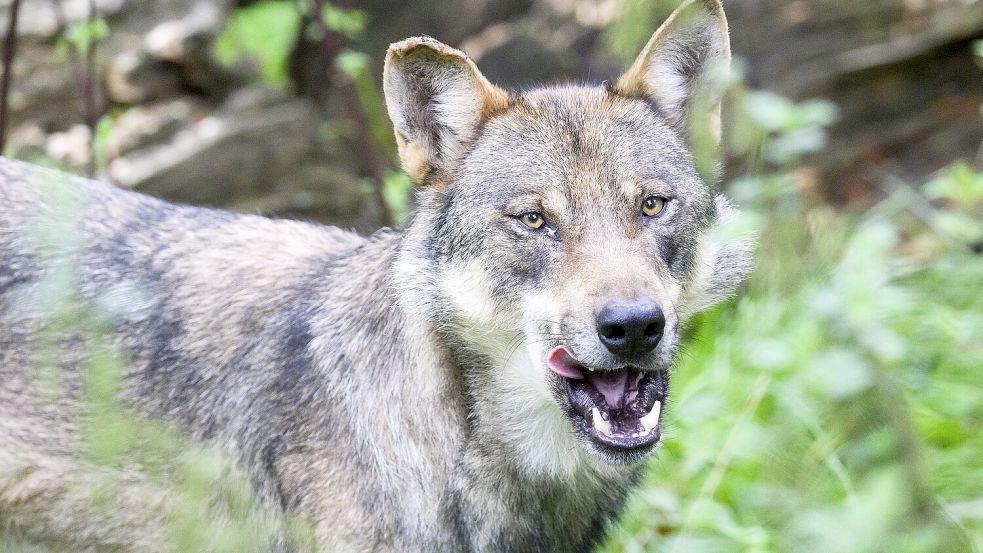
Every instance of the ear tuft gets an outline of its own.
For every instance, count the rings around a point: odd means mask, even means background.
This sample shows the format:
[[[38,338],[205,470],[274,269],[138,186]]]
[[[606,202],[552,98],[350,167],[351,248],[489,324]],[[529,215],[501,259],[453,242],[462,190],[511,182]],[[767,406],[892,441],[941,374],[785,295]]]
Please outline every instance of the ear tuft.
[[[421,184],[432,171],[449,171],[455,162],[465,152],[481,122],[508,105],[509,97],[507,93],[491,84],[464,53],[429,37],[423,36],[407,39],[390,45],[386,58],[383,82],[388,112],[393,122],[401,160],[405,170],[417,184]]]
[[[688,135],[693,116],[709,117],[710,133],[719,143],[720,135],[720,96],[699,98],[707,70],[714,65],[728,67],[730,60],[729,32],[722,6],[718,0],[688,0],[679,6],[654,34],[631,66],[617,81],[614,89],[621,94],[648,97],[661,108],[671,125]]]

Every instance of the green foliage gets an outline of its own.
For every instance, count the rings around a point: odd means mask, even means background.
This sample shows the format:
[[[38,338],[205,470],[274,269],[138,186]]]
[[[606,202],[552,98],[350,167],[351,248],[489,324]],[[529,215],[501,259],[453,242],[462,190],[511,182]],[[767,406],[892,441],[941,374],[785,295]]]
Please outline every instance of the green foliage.
[[[79,21],[70,25],[59,41],[59,49],[63,51],[70,47],[74,48],[81,57],[85,57],[92,46],[109,35],[109,26],[105,19],[99,18],[93,18]]]
[[[367,119],[368,126],[373,140],[382,152],[387,153],[391,159],[395,158],[393,131],[385,106],[384,100],[376,84],[376,78],[372,71],[371,60],[367,54],[347,49],[341,52],[335,62],[338,70],[350,80]]]
[[[410,214],[410,199],[413,187],[413,184],[408,175],[401,171],[392,171],[387,173],[384,179],[382,191],[385,202],[393,218],[394,225],[403,225],[408,219]]]
[[[900,186],[868,213],[840,214],[825,206],[804,206],[795,194],[794,164],[799,156],[822,146],[823,127],[835,120],[836,108],[821,100],[797,104],[769,93],[738,90],[732,100],[743,150],[751,156],[753,172],[730,183],[730,190],[747,212],[745,225],[757,228],[760,239],[755,272],[740,299],[698,317],[674,374],[666,442],[621,525],[613,528],[603,551],[908,552],[978,550],[983,543],[983,406],[979,394],[983,387],[983,257],[966,246],[979,230],[983,176],[962,163],[945,170],[925,186],[925,195]],[[752,163],[758,151],[764,164]]]
[[[673,11],[679,4],[678,0],[626,0],[623,5],[619,17],[602,31],[601,42],[606,45],[607,49],[624,62],[631,62],[638,54],[649,39],[654,31]]]
[[[112,115],[106,114],[101,117],[97,123],[95,129],[95,135],[92,142],[92,153],[97,171],[102,172],[106,170],[109,161],[107,153],[110,135],[115,127],[116,121]]]
[[[977,173],[967,163],[961,162],[955,164],[930,181],[926,186],[926,191],[930,198],[951,200],[957,203],[960,207],[969,210],[983,206],[983,174]]]
[[[289,85],[288,68],[289,55],[295,43],[301,20],[301,13],[295,2],[283,0],[263,0],[235,10],[226,27],[215,41],[214,54],[220,62],[229,65],[237,64],[247,60],[258,64],[264,81],[274,86],[285,87]]]
[[[363,11],[357,10],[348,10],[336,7],[330,3],[325,3],[321,16],[326,28],[340,33],[349,38],[356,38],[364,31],[366,24],[366,17]]]
[[[58,368],[65,341],[81,340],[83,345],[80,427],[84,442],[84,459],[90,474],[84,484],[94,509],[118,510],[122,501],[160,506],[171,550],[210,553],[240,553],[269,551],[272,543],[286,541],[298,552],[315,551],[310,526],[303,520],[287,518],[260,506],[247,479],[224,454],[215,449],[190,442],[175,426],[141,417],[120,400],[125,362],[111,340],[112,321],[140,316],[147,303],[140,290],[122,284],[90,302],[79,297],[79,217],[83,210],[79,193],[73,184],[58,180],[37,181],[51,211],[38,221],[31,236],[39,251],[51,253],[44,277],[31,292],[18,299],[48,317],[36,374],[45,400],[58,403],[68,416],[75,404]],[[0,534],[0,551],[27,552],[44,550]]]
[[[801,155],[820,151],[826,146],[826,135],[823,128],[835,122],[838,112],[836,106],[826,100],[810,100],[796,105],[786,98],[767,91],[750,91],[745,93],[742,106],[747,117],[768,139],[762,152],[764,161],[775,164],[783,164],[795,162]]]

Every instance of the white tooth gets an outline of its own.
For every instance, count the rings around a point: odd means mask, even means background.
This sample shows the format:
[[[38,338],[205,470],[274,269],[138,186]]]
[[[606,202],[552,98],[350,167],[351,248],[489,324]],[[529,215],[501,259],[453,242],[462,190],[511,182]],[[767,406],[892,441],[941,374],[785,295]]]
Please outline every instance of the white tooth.
[[[637,375],[635,381],[635,387],[637,388],[640,382],[643,377],[644,373],[640,370]]]
[[[593,423],[596,429],[607,436],[611,436],[611,424],[607,421],[603,419],[598,408],[594,407],[592,413]]]
[[[642,424],[645,433],[649,433],[655,428],[659,421],[659,417],[661,412],[661,402],[657,400],[649,413],[639,420]]]

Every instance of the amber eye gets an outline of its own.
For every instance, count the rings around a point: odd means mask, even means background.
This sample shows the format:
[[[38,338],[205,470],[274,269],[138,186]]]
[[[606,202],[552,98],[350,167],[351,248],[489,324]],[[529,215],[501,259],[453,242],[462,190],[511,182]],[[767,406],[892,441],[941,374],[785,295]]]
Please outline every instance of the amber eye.
[[[659,215],[664,210],[666,203],[666,199],[656,196],[648,196],[643,202],[642,207],[642,211],[645,216],[652,217]]]
[[[539,212],[528,212],[520,215],[519,218],[523,224],[532,229],[539,229],[543,227],[544,223],[544,217]]]

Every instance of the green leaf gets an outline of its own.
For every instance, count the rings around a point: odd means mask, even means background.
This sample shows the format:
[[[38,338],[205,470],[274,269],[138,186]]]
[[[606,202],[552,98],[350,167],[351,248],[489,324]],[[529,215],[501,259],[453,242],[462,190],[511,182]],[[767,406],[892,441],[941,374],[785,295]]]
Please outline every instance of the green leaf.
[[[942,171],[925,185],[925,192],[931,198],[952,200],[965,209],[971,209],[983,203],[983,173],[974,171],[966,162],[959,162]]]
[[[352,80],[355,81],[362,77],[368,70],[372,59],[365,53],[349,50],[345,50],[340,52],[336,60],[337,67],[347,76]]]
[[[295,3],[276,0],[264,0],[247,6],[238,8],[234,11],[225,28],[216,39],[213,49],[216,59],[226,65],[234,65],[248,62],[257,63],[262,77],[268,84],[282,88],[289,84],[289,80],[287,64],[298,35],[301,21],[301,15]]]
[[[413,188],[413,184],[411,180],[405,173],[401,172],[390,172],[386,174],[383,184],[383,197],[388,208],[393,217],[394,223],[401,226],[409,217],[411,193]]]
[[[870,388],[874,382],[873,370],[869,362],[862,357],[857,352],[847,349],[830,349],[818,355],[812,359],[807,368],[806,376],[816,390],[830,398],[836,400],[844,399],[862,392]]]
[[[345,9],[339,8],[329,3],[326,3],[321,14],[323,22],[328,29],[338,32],[349,38],[355,38],[361,34],[364,30],[366,25],[366,18],[364,12],[356,9]]]
[[[91,20],[84,20],[71,24],[65,32],[64,40],[75,48],[81,56],[85,56],[94,44],[109,35],[109,29],[108,24],[103,18],[95,18]]]

